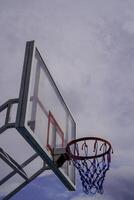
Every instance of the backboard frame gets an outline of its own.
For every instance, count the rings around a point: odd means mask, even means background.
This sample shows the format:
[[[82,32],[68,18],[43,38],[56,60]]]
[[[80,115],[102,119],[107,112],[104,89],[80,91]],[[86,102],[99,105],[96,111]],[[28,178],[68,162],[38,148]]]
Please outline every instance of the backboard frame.
[[[50,158],[50,156],[46,150],[40,145],[38,139],[37,140],[36,136],[32,135],[31,131],[28,127],[26,123],[26,116],[27,108],[28,94],[30,85],[30,77],[32,68],[33,56],[35,51],[37,51],[40,56],[41,60],[42,61],[49,76],[49,77],[52,81],[52,83],[56,89],[56,90],[58,94],[62,100],[63,103],[70,115],[72,119],[73,119],[73,118],[68,108],[65,103],[63,98],[56,85],[50,73],[36,46],[34,41],[28,41],[26,44],[26,46],[24,62],[22,77],[20,93],[19,97],[19,101],[17,114],[15,126],[16,128],[25,139],[32,147],[38,154],[47,164],[53,171],[61,181],[68,189],[69,190],[75,190],[75,185],[60,168],[57,168],[53,161],[53,158]],[[73,120],[75,125],[74,129],[75,131],[75,139],[76,137],[76,125],[74,120]]]

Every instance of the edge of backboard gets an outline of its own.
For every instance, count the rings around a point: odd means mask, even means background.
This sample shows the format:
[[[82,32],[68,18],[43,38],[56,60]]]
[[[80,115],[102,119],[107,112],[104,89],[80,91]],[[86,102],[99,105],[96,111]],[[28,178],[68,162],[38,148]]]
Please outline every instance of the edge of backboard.
[[[35,42],[33,41],[28,41],[26,44],[25,55],[23,69],[21,84],[20,92],[19,97],[19,102],[18,107],[16,120],[16,124],[15,126],[16,128],[19,132],[32,147],[40,156],[50,167],[53,171],[67,188],[72,191],[76,188],[72,181],[71,181],[63,171],[64,170],[60,169],[54,164],[53,159],[50,158],[47,152],[40,143],[36,137],[29,132],[25,126],[25,121],[27,105],[27,101],[29,88],[30,76],[32,64],[33,55],[36,48],[38,52],[38,50],[35,46]],[[61,97],[62,97],[62,96],[59,91],[55,83],[54,83]],[[45,64],[42,58],[41,56],[41,58],[44,64]],[[63,97],[62,99],[65,104]],[[47,68],[48,73],[50,74],[49,72]],[[52,78],[51,75],[50,76],[50,78]],[[67,108],[69,112],[70,112],[68,108]]]

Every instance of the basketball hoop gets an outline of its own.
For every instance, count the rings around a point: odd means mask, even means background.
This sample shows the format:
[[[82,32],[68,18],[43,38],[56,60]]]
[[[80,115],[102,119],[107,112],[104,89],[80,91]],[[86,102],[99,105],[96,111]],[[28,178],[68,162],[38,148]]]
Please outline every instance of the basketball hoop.
[[[111,153],[113,153],[112,147],[110,143],[107,141],[103,139],[96,137],[83,137],[85,138],[80,138],[69,142],[66,148],[67,156],[68,154],[70,161],[71,159],[74,165],[77,169],[79,173],[81,180],[83,188],[83,191],[87,194],[91,193],[92,194],[98,193],[102,194],[103,192],[103,184],[105,177],[106,173],[109,169],[111,160]]]

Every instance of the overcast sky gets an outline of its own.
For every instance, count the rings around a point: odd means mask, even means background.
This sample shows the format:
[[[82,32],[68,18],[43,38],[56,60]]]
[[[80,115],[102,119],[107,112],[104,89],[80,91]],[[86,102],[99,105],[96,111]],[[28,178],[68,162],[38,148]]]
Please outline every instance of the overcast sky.
[[[1,93],[0,98],[0,105],[10,98],[18,97],[22,70],[25,47],[26,40],[35,40],[50,71],[75,119],[77,126],[77,137],[86,136],[95,136],[103,137],[111,141],[114,151],[111,168],[107,175],[105,182],[104,195],[97,195],[91,199],[100,200],[104,199],[109,200],[119,200],[134,199],[134,173],[133,169],[134,161],[133,157],[134,151],[134,125],[133,121],[134,117],[134,36],[134,0],[37,0],[0,0],[0,89]],[[89,199],[89,197],[83,196],[79,186],[76,193],[71,194],[58,182],[60,186],[55,190],[52,188],[46,189],[43,198],[52,200],[51,192],[61,195],[66,194],[65,199],[70,200]],[[51,185],[56,178],[47,176],[47,182],[40,186],[41,190],[39,190],[38,183],[34,182],[34,191],[40,192],[44,188],[47,183]],[[27,199],[27,189],[18,194],[15,199]],[[37,200],[37,196],[31,198]],[[33,187],[32,183],[29,187]]]

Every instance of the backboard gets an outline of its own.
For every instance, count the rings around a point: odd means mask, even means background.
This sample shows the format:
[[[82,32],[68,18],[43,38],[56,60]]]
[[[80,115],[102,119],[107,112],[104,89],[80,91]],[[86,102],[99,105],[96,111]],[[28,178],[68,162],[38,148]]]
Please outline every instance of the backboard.
[[[52,154],[53,149],[58,148],[62,148],[66,147],[67,143],[72,140],[76,138],[76,127],[75,122],[68,108],[65,103],[63,98],[56,85],[48,69],[37,48],[34,41],[29,41],[31,42],[27,42],[26,47],[23,70],[21,86],[20,91],[19,102],[17,115],[16,128],[30,145],[37,153],[42,159],[53,171],[67,188],[70,190],[75,190],[75,169],[72,163],[67,160],[62,167],[58,168],[55,164]]]

